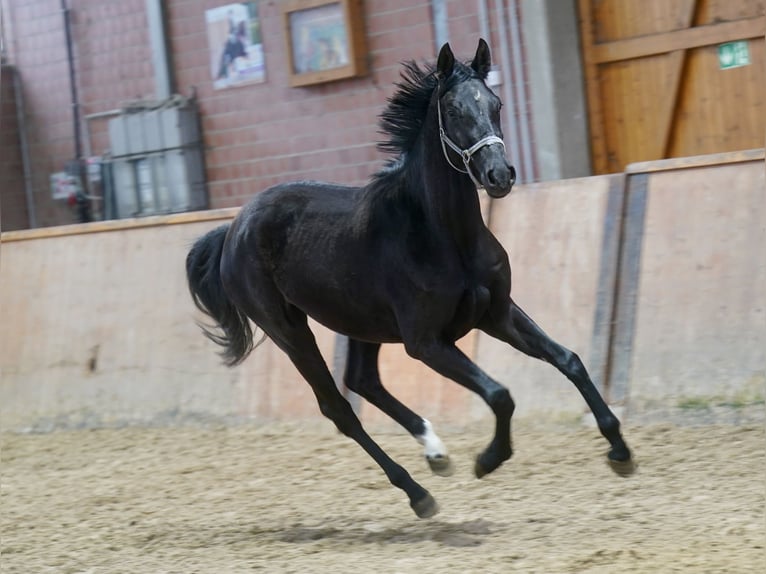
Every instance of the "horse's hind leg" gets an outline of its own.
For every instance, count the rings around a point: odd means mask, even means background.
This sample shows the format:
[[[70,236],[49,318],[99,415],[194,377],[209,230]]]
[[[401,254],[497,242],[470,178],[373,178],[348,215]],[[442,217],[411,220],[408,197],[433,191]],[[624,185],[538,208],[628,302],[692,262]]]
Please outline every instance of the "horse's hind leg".
[[[608,461],[612,469],[622,477],[634,473],[635,466],[631,453],[620,432],[620,422],[607,405],[597,390],[581,360],[575,353],[554,341],[522,310],[513,301],[509,301],[509,305],[505,313],[482,324],[480,328],[489,334],[508,343],[526,354],[545,361],[553,365],[561,372],[576,386],[594,415],[601,433],[610,443],[611,449],[608,455]]]
[[[269,336],[288,356],[311,387],[317,399],[322,414],[331,420],[342,433],[356,441],[381,467],[393,485],[405,491],[410,500],[410,505],[419,517],[426,518],[433,516],[438,512],[438,506],[433,498],[426,490],[413,480],[406,470],[391,459],[372,439],[363,428],[352,408],[337,388],[330,372],[318,349],[314,336],[308,326],[305,314],[293,307],[284,308],[285,317],[275,321],[272,312],[270,321],[265,321],[260,325]]]
[[[371,343],[350,339],[344,381],[347,387],[367,400],[405,428],[424,448],[425,458],[431,469],[436,475],[447,476],[453,474],[454,468],[446,448],[434,431],[430,422],[415,413],[390,394],[381,383],[378,366],[379,343]]]

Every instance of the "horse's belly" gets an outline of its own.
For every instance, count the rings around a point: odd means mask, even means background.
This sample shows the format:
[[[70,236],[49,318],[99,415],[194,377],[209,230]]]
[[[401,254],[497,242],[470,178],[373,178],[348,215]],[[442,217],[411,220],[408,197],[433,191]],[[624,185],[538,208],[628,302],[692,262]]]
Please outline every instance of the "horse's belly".
[[[351,315],[346,311],[339,311],[328,313],[320,311],[307,311],[308,315],[331,330],[361,341],[385,343],[397,343],[402,341],[397,326],[384,318],[372,315],[364,318]]]
[[[387,343],[392,342],[401,342],[401,338],[395,317],[388,307],[362,294],[337,293],[330,289],[326,291],[314,283],[310,288],[294,291],[288,295],[288,300],[303,311],[310,317],[331,330],[362,341]]]

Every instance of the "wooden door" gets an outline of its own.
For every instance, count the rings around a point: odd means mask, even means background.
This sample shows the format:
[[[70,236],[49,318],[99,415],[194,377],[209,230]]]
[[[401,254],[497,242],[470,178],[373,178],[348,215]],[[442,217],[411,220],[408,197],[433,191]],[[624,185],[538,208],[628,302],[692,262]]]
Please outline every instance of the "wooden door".
[[[627,163],[764,147],[766,124],[764,120],[765,68],[766,0],[579,0],[580,28],[586,83],[593,168],[596,174],[623,171]]]

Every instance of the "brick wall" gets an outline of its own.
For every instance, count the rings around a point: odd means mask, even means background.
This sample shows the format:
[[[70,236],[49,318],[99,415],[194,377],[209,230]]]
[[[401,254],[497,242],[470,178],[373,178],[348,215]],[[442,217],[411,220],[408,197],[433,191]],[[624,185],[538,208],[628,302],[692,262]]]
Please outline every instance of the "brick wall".
[[[59,0],[30,0],[23,2],[14,2],[9,6],[14,45],[14,64],[21,73],[24,102],[27,119],[27,135],[31,160],[31,180],[35,200],[38,222],[41,226],[73,222],[74,218],[66,207],[50,199],[49,184],[49,174],[62,169],[65,161],[73,157],[72,125],[64,34]]]
[[[168,3],[170,31],[178,92],[187,93],[195,86],[200,100],[207,151],[206,158],[212,208],[240,205],[255,193],[275,183],[298,179],[315,179],[361,185],[380,166],[384,157],[374,145],[379,140],[377,116],[393,88],[392,83],[398,76],[400,60],[433,58],[430,2],[406,0],[373,0],[365,2],[365,21],[370,73],[365,77],[300,88],[290,88],[282,16],[278,2],[261,2],[260,9],[266,68],[266,82],[214,91],[209,70],[209,54],[203,10],[221,5],[216,0],[199,2],[172,0]]]
[[[266,66],[266,82],[214,91],[210,74],[204,10],[224,5],[224,0],[166,0],[167,25],[177,93],[188,94],[195,89],[201,106],[211,207],[237,206],[270,184],[297,179],[315,179],[362,185],[386,158],[374,146],[379,139],[377,117],[394,88],[403,59],[433,60],[435,52],[430,0],[365,0],[364,17],[370,72],[364,77],[299,88],[289,88],[283,26],[279,0],[260,0],[260,10]],[[75,155],[63,21],[59,0],[28,0],[11,4],[15,62],[22,72],[29,120],[30,151],[33,158],[33,182],[40,226],[74,222],[75,213],[62,202],[50,200],[48,174],[59,170]],[[124,101],[154,95],[153,74],[144,0],[71,0],[77,76],[83,116],[119,108]],[[469,58],[475,49],[479,31],[476,2],[447,1],[450,41],[457,57]],[[87,138],[93,154],[101,154],[108,148],[107,117],[87,121]]]
[[[21,73],[27,120],[27,133],[31,163],[31,181],[35,200],[38,224],[44,226],[72,223],[76,221],[76,214],[64,201],[51,199],[49,179],[51,173],[63,170],[65,163],[75,157],[74,132],[63,15],[60,0],[25,0],[10,3],[7,16],[12,32],[12,62]],[[123,101],[152,95],[153,77],[143,0],[70,0],[78,86],[83,115],[117,107]],[[93,153],[102,153],[107,146],[106,121],[91,121],[91,138]]]
[[[76,44],[77,70],[84,115],[99,113],[119,108],[124,102],[144,98],[153,98],[155,89],[147,20],[145,10],[145,0],[72,0],[74,17],[73,32]],[[87,121],[91,148],[94,154],[100,155],[109,147],[108,134],[108,118],[98,118]]]
[[[0,229],[7,231],[28,228],[28,219],[24,187],[23,172],[19,136],[16,101],[14,91],[14,72],[12,68],[4,66],[0,69]]]

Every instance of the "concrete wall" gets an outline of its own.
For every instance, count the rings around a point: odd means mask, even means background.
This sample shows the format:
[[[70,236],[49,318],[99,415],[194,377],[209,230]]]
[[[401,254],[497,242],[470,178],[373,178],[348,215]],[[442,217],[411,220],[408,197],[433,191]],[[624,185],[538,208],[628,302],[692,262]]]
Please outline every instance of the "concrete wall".
[[[492,203],[490,225],[510,253],[514,274],[513,298],[554,338],[578,353],[610,402],[627,408],[629,417],[670,416],[680,410],[752,407],[763,410],[766,357],[764,227],[765,196],[763,151],[633,167],[631,173],[522,186],[507,199]],[[37,429],[141,423],[176,424],[191,421],[237,422],[321,418],[310,390],[284,355],[267,340],[239,369],[221,367],[213,344],[203,338],[193,321],[199,319],[186,290],[183,262],[193,239],[236,214],[234,209],[166,217],[4,233],[0,247],[0,424],[3,429]],[[459,343],[465,352],[512,391],[521,416],[571,419],[585,413],[585,405],[573,386],[555,370],[481,334],[473,333]],[[475,397],[406,356],[401,346],[391,345],[380,354],[383,383],[413,409],[438,423],[461,425],[487,417],[490,411]],[[336,335],[316,325],[317,338],[325,358],[332,364]],[[362,406],[362,419],[375,424],[388,420],[369,405]]]
[[[524,185],[507,199],[493,203],[491,228],[509,253],[513,274],[512,297],[551,337],[580,355],[596,383],[603,389],[609,339],[610,302],[616,273],[616,245],[623,175],[617,175]],[[509,387],[516,402],[518,415],[546,415],[565,416],[581,413],[585,405],[579,394],[569,381],[548,364],[528,357],[497,340],[481,334],[478,339],[477,361],[496,379]]]
[[[622,293],[625,304],[617,318],[625,329],[632,328],[633,334],[624,347],[615,345],[613,386],[616,395],[626,398],[632,412],[672,413],[685,410],[702,410],[762,403],[766,381],[766,178],[762,153],[724,154],[718,157],[736,162],[719,164],[670,161],[631,166],[629,173],[628,201],[633,208],[625,227],[634,248],[624,259],[624,289],[634,291]]]
[[[215,346],[203,337],[194,321],[201,318],[191,304],[184,278],[184,259],[192,242],[201,234],[233,216],[233,210],[204,213],[201,221],[162,218],[150,219],[128,229],[116,227],[95,233],[76,233],[93,226],[77,226],[64,235],[3,243],[0,291],[2,295],[0,368],[2,373],[2,423],[5,428],[112,425],[139,422],[182,422],[189,419],[297,418],[316,412],[310,390],[286,358],[269,342],[265,343],[242,368],[229,370],[219,364]],[[331,356],[334,334],[318,329],[318,340],[327,357]]]
[[[579,25],[576,0],[521,0],[525,52],[531,55],[526,71],[529,77],[529,91],[535,96],[529,100],[531,110],[536,157],[537,179],[544,181],[582,177],[592,174],[588,145],[584,145],[588,140],[585,94],[580,48]]]

